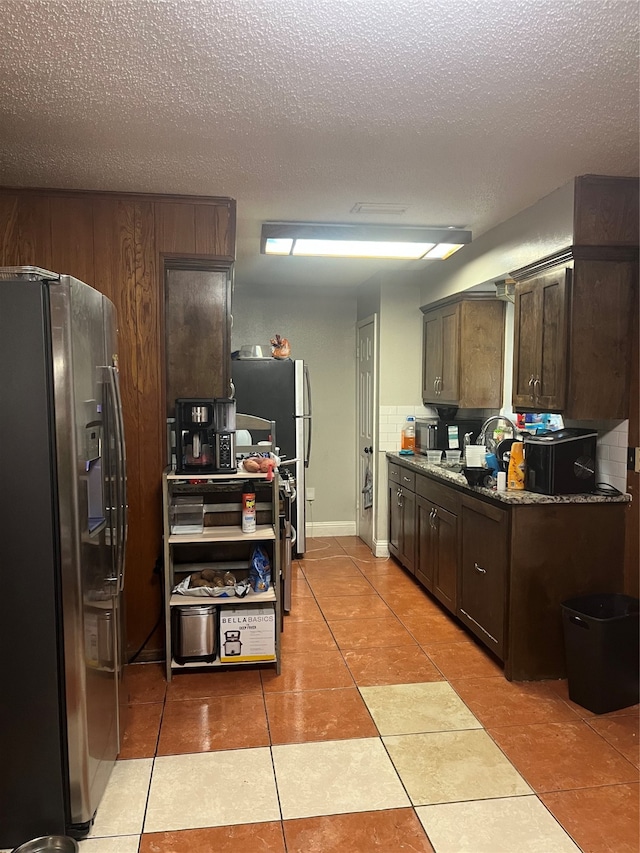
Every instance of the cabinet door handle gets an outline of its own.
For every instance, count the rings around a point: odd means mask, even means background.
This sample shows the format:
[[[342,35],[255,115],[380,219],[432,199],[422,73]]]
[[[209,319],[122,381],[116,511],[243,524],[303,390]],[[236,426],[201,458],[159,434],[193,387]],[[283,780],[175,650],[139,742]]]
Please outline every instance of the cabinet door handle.
[[[409,477],[403,476],[403,480],[408,483],[412,482],[411,481],[411,478]]]
[[[536,401],[538,400],[539,396],[539,391],[541,383],[541,382],[538,376],[534,381],[533,385],[534,393],[534,397]]]
[[[434,390],[434,395],[437,395],[437,376],[434,380],[433,384]]]
[[[401,489],[399,489],[398,492],[398,506],[401,507],[403,506],[403,493]]]
[[[474,564],[474,568],[478,573],[482,574],[486,574],[486,569],[480,566],[479,566],[476,561]]]
[[[528,385],[530,391],[529,395],[532,400],[534,400],[534,392],[533,388],[535,380],[535,379],[534,375],[531,375]]]

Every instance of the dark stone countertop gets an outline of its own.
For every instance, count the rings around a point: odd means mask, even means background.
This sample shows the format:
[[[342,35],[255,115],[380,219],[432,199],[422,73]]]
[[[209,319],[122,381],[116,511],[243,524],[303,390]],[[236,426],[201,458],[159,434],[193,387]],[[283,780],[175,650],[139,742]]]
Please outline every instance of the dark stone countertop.
[[[489,498],[497,502],[511,505],[556,504],[622,503],[629,502],[631,497],[627,494],[609,496],[593,494],[578,494],[549,496],[524,490],[508,490],[499,492],[495,489],[473,486],[469,485],[459,466],[451,467],[428,463],[425,457],[418,455],[411,456],[401,455],[396,452],[386,452],[387,458],[419,473],[427,474],[435,480],[452,485],[473,495],[477,495]]]

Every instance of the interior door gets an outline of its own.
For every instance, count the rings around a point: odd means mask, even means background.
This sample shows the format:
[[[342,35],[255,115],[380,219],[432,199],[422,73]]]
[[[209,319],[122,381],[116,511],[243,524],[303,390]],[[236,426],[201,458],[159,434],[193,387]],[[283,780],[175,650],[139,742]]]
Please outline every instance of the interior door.
[[[376,438],[375,432],[376,388],[375,354],[376,348],[376,316],[367,319],[358,324],[357,335],[358,368],[357,417],[357,475],[358,479],[356,491],[357,497],[357,535],[374,551],[374,520],[376,508],[375,485],[377,481]]]

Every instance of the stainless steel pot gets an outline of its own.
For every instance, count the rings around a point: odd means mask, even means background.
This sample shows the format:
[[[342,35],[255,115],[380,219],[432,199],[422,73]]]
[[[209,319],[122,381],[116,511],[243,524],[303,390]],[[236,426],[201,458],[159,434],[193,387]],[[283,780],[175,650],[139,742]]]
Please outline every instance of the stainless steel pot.
[[[50,836],[39,837],[26,842],[13,850],[12,853],[78,853],[79,847],[76,841],[72,838],[65,836]]]

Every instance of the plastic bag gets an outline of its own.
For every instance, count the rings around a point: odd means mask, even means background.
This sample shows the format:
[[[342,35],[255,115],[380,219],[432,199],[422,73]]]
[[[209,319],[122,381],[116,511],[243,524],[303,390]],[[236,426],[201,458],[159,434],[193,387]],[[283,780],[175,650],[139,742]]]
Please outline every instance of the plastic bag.
[[[274,358],[283,359],[289,358],[291,353],[291,348],[288,340],[280,335],[275,335],[270,341],[272,348],[272,354]]]
[[[172,593],[193,597],[210,597],[219,598],[238,597],[243,598],[249,590],[250,585],[247,579],[238,580],[230,573],[226,573],[230,576],[224,586],[204,586],[191,586],[192,576],[188,575],[172,589]],[[230,582],[232,577],[234,582]]]
[[[249,574],[249,579],[252,590],[256,593],[261,593],[269,590],[271,582],[271,571],[269,559],[267,555],[261,547],[257,546],[253,550],[251,556]]]

